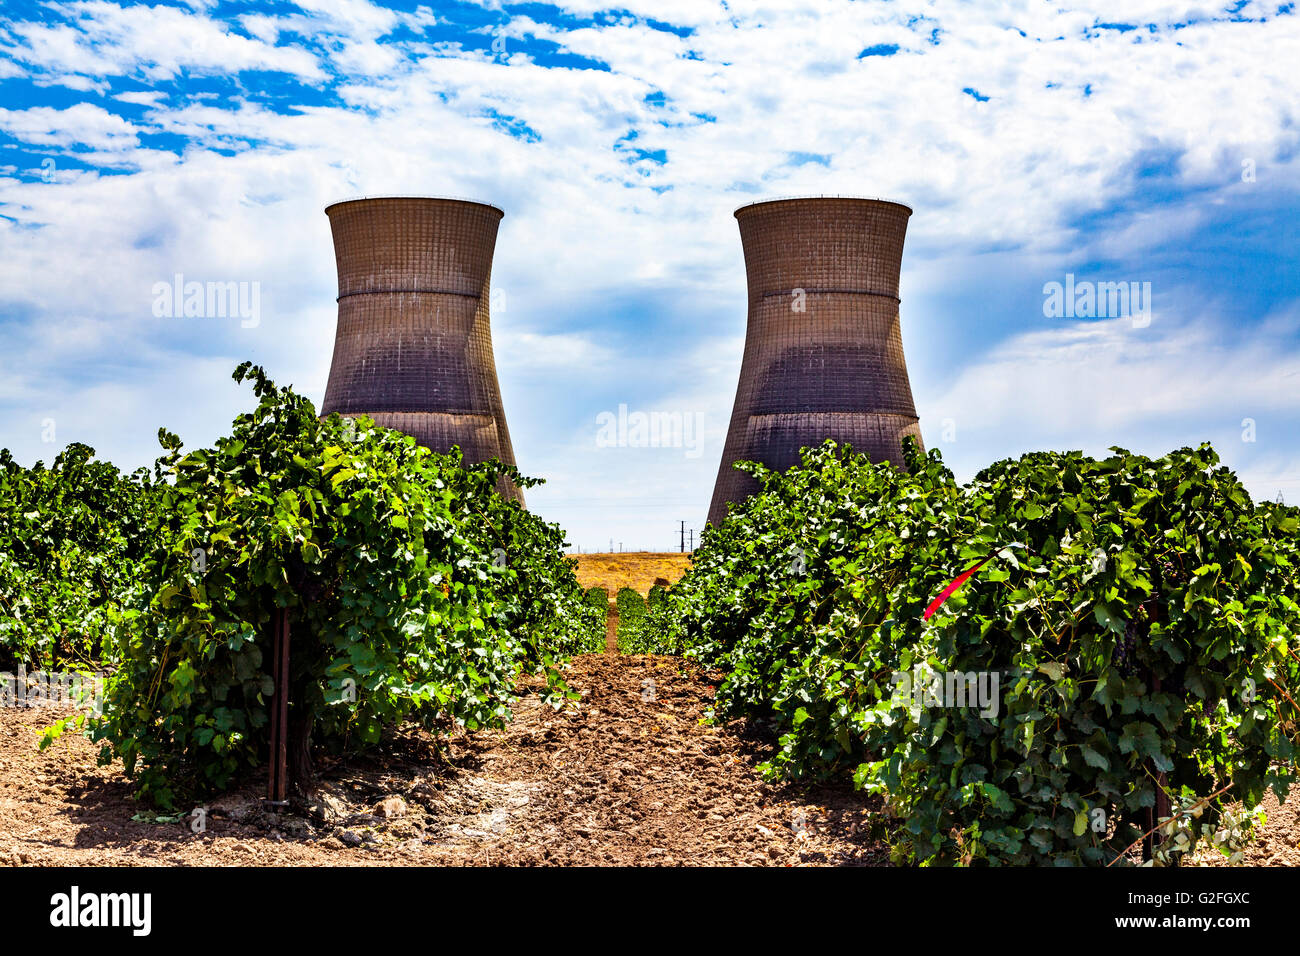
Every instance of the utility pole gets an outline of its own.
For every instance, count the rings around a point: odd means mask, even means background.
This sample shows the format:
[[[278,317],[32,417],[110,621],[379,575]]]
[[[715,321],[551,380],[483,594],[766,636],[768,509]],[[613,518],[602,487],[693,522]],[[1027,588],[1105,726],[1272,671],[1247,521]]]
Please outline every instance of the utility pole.
[[[680,521],[681,527],[681,541],[680,550],[683,554],[685,551],[685,529],[684,520]]]
[[[690,548],[689,550],[693,552],[694,548],[694,529],[690,529],[689,535],[690,541]]]

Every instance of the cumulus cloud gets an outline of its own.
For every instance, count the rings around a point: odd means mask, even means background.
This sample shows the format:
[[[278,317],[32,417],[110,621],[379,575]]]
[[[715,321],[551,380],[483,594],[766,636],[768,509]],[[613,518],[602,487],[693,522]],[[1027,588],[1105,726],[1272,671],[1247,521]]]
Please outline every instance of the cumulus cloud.
[[[1099,0],[1089,3],[808,2],[754,5],[636,0],[610,15],[599,2],[564,0],[555,8],[501,3],[459,25],[453,11],[399,11],[365,0],[271,4],[224,22],[211,2],[171,6],[81,0],[46,4],[41,22],[6,14],[0,33],[0,69],[30,75],[31,95],[0,112],[0,129],[27,152],[0,184],[0,312],[6,324],[8,402],[42,406],[48,387],[109,358],[132,369],[115,385],[134,396],[113,406],[142,416],[104,427],[121,448],[145,448],[151,439],[165,382],[191,382],[195,428],[214,435],[234,413],[226,368],[247,357],[321,395],[333,337],[334,264],[323,206],[345,195],[407,193],[476,196],[505,208],[492,279],[510,305],[493,319],[502,384],[521,467],[557,479],[534,500],[559,502],[655,484],[646,497],[672,500],[637,527],[704,515],[735,383],[745,312],[744,270],[732,209],[748,200],[783,194],[872,194],[911,203],[904,295],[943,286],[954,270],[979,282],[980,256],[996,253],[1038,276],[1046,260],[1103,261],[1124,275],[1241,204],[1243,160],[1280,204],[1300,193],[1295,52],[1300,45],[1300,17],[1254,1],[1229,14],[1217,3]],[[916,378],[924,425],[962,411],[960,455],[989,458],[1027,407],[1034,440],[1066,442],[1127,428],[1157,444],[1217,415],[1214,395],[1229,394],[1266,415],[1290,416],[1295,394],[1287,287],[1279,283],[1274,319],[1234,339],[1223,330],[1235,320],[1203,306],[1178,334],[1158,322],[1138,338],[1113,325],[1002,331],[944,378]],[[627,454],[598,456],[585,436],[596,412],[625,402],[644,407],[693,407],[715,423],[703,459],[673,464]],[[147,310],[150,284],[175,274],[262,283],[264,320],[259,328],[155,322]],[[924,368],[926,339],[967,316],[905,307],[905,345]],[[75,155],[81,164],[48,183],[30,173],[48,151]],[[600,538],[579,507],[559,504],[547,516]],[[1269,477],[1299,466],[1280,451],[1245,463]],[[46,101],[36,84],[63,84],[61,99]],[[1275,266],[1295,260],[1279,241]]]
[[[1114,444],[1157,455],[1176,447],[1212,440],[1228,464],[1241,472],[1255,495],[1271,497],[1280,478],[1293,485],[1300,477],[1300,459],[1290,438],[1300,430],[1300,306],[1293,305],[1243,328],[1213,306],[1190,318],[1157,313],[1148,327],[1124,318],[1093,321],[1045,320],[1046,328],[1010,337],[981,358],[964,367],[948,382],[918,381],[918,408],[927,442],[940,450],[965,479],[990,461],[1037,448],[1080,449],[1098,455]]]
[[[0,109],[0,129],[17,139],[29,144],[42,147],[53,146],[60,147],[81,146],[108,151],[125,149],[138,145],[138,131],[133,125],[117,115],[91,103],[80,103],[65,109],[38,107],[22,110]]]
[[[260,40],[229,33],[227,26],[202,12],[190,12],[170,6],[120,5],[100,0],[49,5],[66,19],[62,23],[14,22],[8,26],[14,41],[0,44],[0,49],[12,59],[57,76],[99,77],[125,75],[160,80],[175,77],[182,69],[225,73],[247,70],[265,70],[289,73],[311,82],[324,78],[314,53],[295,47],[277,47]]]

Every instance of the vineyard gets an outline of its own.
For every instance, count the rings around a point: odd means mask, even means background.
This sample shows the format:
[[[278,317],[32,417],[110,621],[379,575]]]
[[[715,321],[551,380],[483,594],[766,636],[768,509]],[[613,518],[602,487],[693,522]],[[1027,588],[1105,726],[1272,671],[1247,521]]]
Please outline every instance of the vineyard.
[[[405,435],[332,416],[321,422],[310,403],[244,364],[234,378],[252,383],[259,404],[212,447],[183,453],[177,436],[159,432],[164,452],[152,474],[122,478],[83,448],[71,448],[50,468],[25,471],[6,459],[4,662],[33,671],[54,671],[72,664],[107,671],[99,713],[82,711],[50,728],[44,746],[75,727],[101,746],[101,762],[119,760],[145,801],[166,809],[204,799],[267,764],[272,694],[269,628],[277,609],[291,620],[293,654],[288,683],[292,711],[288,732],[292,782],[300,797],[311,796],[313,752],[342,753],[377,744],[384,730],[409,721],[433,732],[500,726],[509,716],[515,685],[524,672],[545,675],[548,702],[559,703],[568,693],[557,667],[569,655],[604,649],[604,615],[588,604],[562,551],[563,534],[495,493],[502,475],[525,487],[535,482],[499,465],[467,466],[455,455],[433,455]]]
[[[1297,508],[1255,503],[1207,445],[1151,460],[1116,449],[1109,459],[1042,453],[997,463],[960,486],[935,453],[923,457],[907,442],[907,471],[876,465],[832,445],[804,452],[801,466],[783,475],[749,463],[764,489],[705,536],[685,579],[638,625],[650,650],[678,654],[725,673],[715,705],[718,717],[754,716],[774,724],[780,745],[763,770],[782,779],[851,777],[856,787],[885,801],[894,860],[912,863],[1110,864],[1135,858],[1171,865],[1209,845],[1237,863],[1267,790],[1283,800],[1296,776],[1298,674]]]
[[[263,862],[320,862],[361,849],[393,862],[847,863],[1116,865],[1255,860],[1268,805],[1276,816],[1296,776],[1300,611],[1296,508],[1253,501],[1207,445],[1151,459],[1116,449],[1107,459],[1046,452],[997,463],[960,485],[936,455],[905,446],[906,469],[876,464],[828,442],[783,475],[749,463],[763,490],[730,512],[671,577],[581,584],[561,531],[498,494],[503,479],[525,488],[538,483],[511,468],[434,453],[365,419],[319,418],[313,404],[246,363],[234,372],[256,401],[212,447],[189,450],[164,429],[156,466],[126,476],[79,444],[29,469],[0,454],[0,658],[7,717],[2,737],[0,809],[44,837],[0,848],[22,862],[79,861],[66,813],[53,822],[34,816],[41,804],[70,808],[90,788],[100,795],[99,825],[133,846],[165,839],[177,859],[221,860],[234,843],[197,850],[192,807],[240,845],[271,846]],[[263,807],[278,705],[287,707],[288,807]],[[286,672],[272,658],[278,620],[290,633]],[[15,796],[25,786],[44,794],[34,807]]]

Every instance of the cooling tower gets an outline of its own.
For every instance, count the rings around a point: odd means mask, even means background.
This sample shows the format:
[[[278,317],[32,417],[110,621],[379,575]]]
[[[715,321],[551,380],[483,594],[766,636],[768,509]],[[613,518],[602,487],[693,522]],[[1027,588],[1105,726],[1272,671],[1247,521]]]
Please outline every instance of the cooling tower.
[[[496,372],[489,323],[489,280],[501,209],[481,203],[447,199],[395,197],[351,200],[327,206],[335,248],[339,286],[336,342],[321,414],[368,415],[378,424],[410,434],[422,445],[441,453],[459,445],[468,463],[494,459],[515,465]],[[501,492],[523,504],[521,491],[503,478]]]
[[[736,209],[748,278],[747,334],[737,393],[708,519],[715,527],[725,517],[727,506],[759,490],[757,481],[732,467],[736,461],[755,460],[782,472],[797,463],[800,447],[820,445],[826,438],[848,444],[874,461],[899,460],[903,436],[921,437],[904,358],[900,333],[898,284],[909,206],[878,200],[829,197],[758,202]]]

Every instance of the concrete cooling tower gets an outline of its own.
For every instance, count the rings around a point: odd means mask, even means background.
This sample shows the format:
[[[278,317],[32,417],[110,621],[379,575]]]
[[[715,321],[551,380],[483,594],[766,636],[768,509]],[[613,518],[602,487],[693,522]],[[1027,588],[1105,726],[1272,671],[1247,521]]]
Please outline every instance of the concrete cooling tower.
[[[394,197],[343,201],[327,207],[335,249],[339,284],[337,331],[332,363],[321,413],[372,417],[378,424],[410,434],[422,445],[442,453],[458,445],[469,463],[493,459],[515,465],[495,367],[489,322],[489,281],[496,237],[503,211],[487,204],[449,199]],[[523,504],[521,491],[503,478],[501,492]]]
[[[734,461],[755,460],[782,472],[798,462],[798,449],[832,439],[867,455],[873,461],[899,460],[903,436],[921,437],[903,353],[900,331],[898,285],[909,207],[888,201],[829,197],[758,202],[736,209],[748,277],[748,326],[738,389],[708,518],[715,526],[721,523],[728,506],[760,489],[755,479],[733,468]]]

